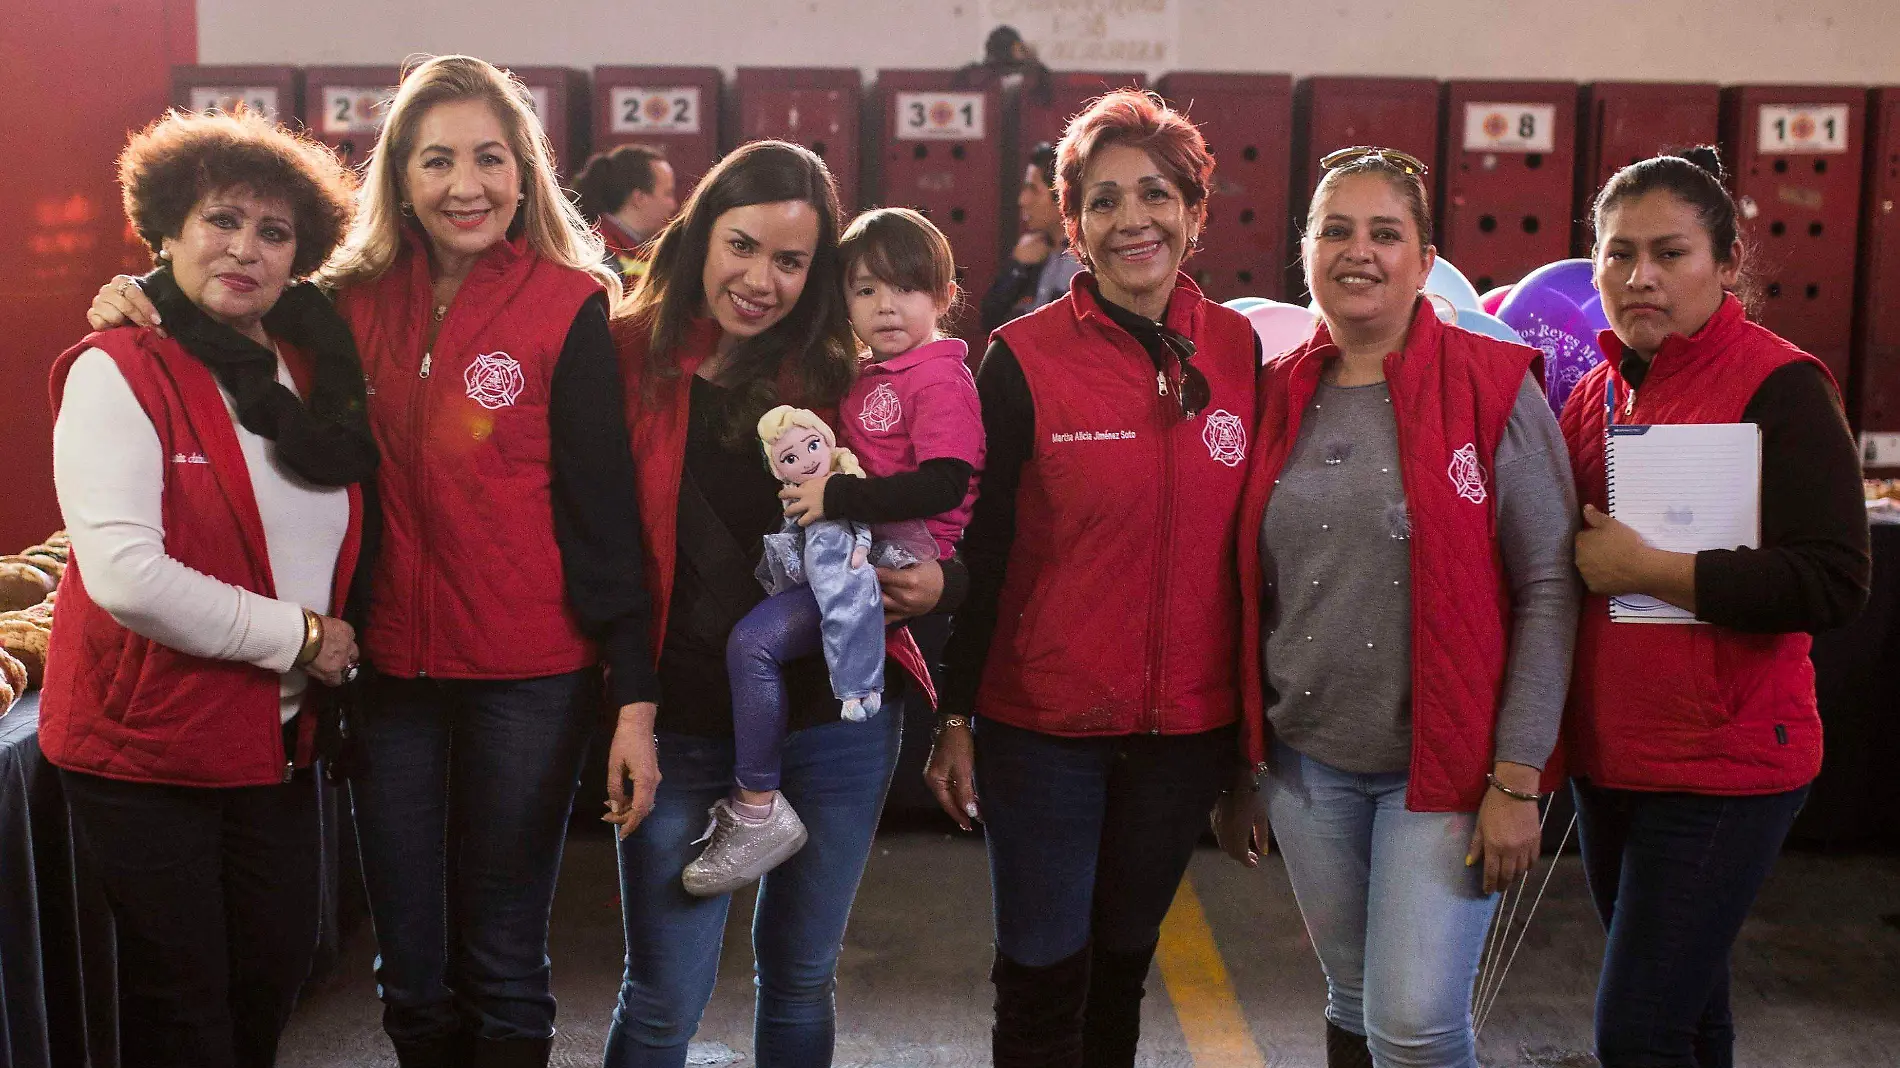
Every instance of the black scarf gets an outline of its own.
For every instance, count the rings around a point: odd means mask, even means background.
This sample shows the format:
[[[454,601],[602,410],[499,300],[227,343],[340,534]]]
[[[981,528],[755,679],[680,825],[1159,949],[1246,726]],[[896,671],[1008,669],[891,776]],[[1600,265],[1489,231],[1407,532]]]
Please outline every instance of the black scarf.
[[[277,380],[277,356],[274,352],[210,317],[181,291],[168,264],[137,280],[158,311],[169,334],[207,367],[234,399],[239,423],[246,429],[277,444],[278,457],[294,474],[316,485],[341,486],[368,480],[376,471],[380,456],[368,426],[364,375],[351,330],[324,293],[313,282],[290,284],[262,320],[267,332],[295,346],[313,360],[313,375],[307,403]]]

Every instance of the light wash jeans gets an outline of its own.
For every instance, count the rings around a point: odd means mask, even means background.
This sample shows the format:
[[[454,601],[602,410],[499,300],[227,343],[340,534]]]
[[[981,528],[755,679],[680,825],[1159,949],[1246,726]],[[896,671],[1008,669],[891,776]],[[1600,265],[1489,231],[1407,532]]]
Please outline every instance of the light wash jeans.
[[[1357,774],[1335,769],[1276,741],[1264,790],[1268,813],[1299,907],[1328,980],[1328,1019],[1346,1030],[1366,1035],[1376,1068],[1476,1068],[1476,1043],[1472,1028],[1471,996],[1496,898],[1482,892],[1482,866],[1467,867],[1463,861],[1475,826],[1476,814],[1406,811],[1407,773]]]

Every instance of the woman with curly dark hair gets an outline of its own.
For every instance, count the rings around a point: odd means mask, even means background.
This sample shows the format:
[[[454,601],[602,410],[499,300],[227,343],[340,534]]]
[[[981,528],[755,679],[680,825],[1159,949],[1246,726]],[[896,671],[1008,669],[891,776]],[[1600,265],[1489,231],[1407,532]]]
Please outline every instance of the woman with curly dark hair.
[[[367,425],[362,367],[347,325],[307,277],[330,257],[352,219],[353,178],[322,146],[288,133],[259,115],[169,115],[133,137],[119,162],[126,214],[159,262],[141,283],[168,332],[128,325],[91,334],[54,363],[56,489],[72,542],[42,700],[41,748],[60,770],[78,840],[102,878],[117,930],[125,1066],[268,1066],[312,957],[318,932],[319,818],[311,761],[318,706],[352,673],[358,653],[353,628],[340,618],[358,554],[363,503],[357,483],[374,473],[378,455]]]

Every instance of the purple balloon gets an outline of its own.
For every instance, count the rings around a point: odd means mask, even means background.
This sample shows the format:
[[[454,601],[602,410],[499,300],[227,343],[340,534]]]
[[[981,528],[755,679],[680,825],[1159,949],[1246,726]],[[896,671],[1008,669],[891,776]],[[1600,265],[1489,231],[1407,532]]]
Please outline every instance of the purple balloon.
[[[1518,282],[1497,309],[1496,316],[1517,331],[1525,343],[1539,348],[1545,353],[1546,392],[1553,410],[1558,411],[1582,377],[1604,358],[1597,339],[1598,331],[1608,329],[1609,324],[1592,281],[1592,264],[1586,259],[1568,259],[1545,265]]]

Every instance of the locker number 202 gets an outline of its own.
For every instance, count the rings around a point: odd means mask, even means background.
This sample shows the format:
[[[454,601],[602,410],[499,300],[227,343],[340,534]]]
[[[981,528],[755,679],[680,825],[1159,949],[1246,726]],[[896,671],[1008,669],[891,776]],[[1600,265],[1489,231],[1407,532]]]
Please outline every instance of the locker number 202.
[[[692,86],[664,88],[624,86],[614,88],[611,97],[612,113],[611,132],[618,134],[696,134],[700,132],[700,89]]]

